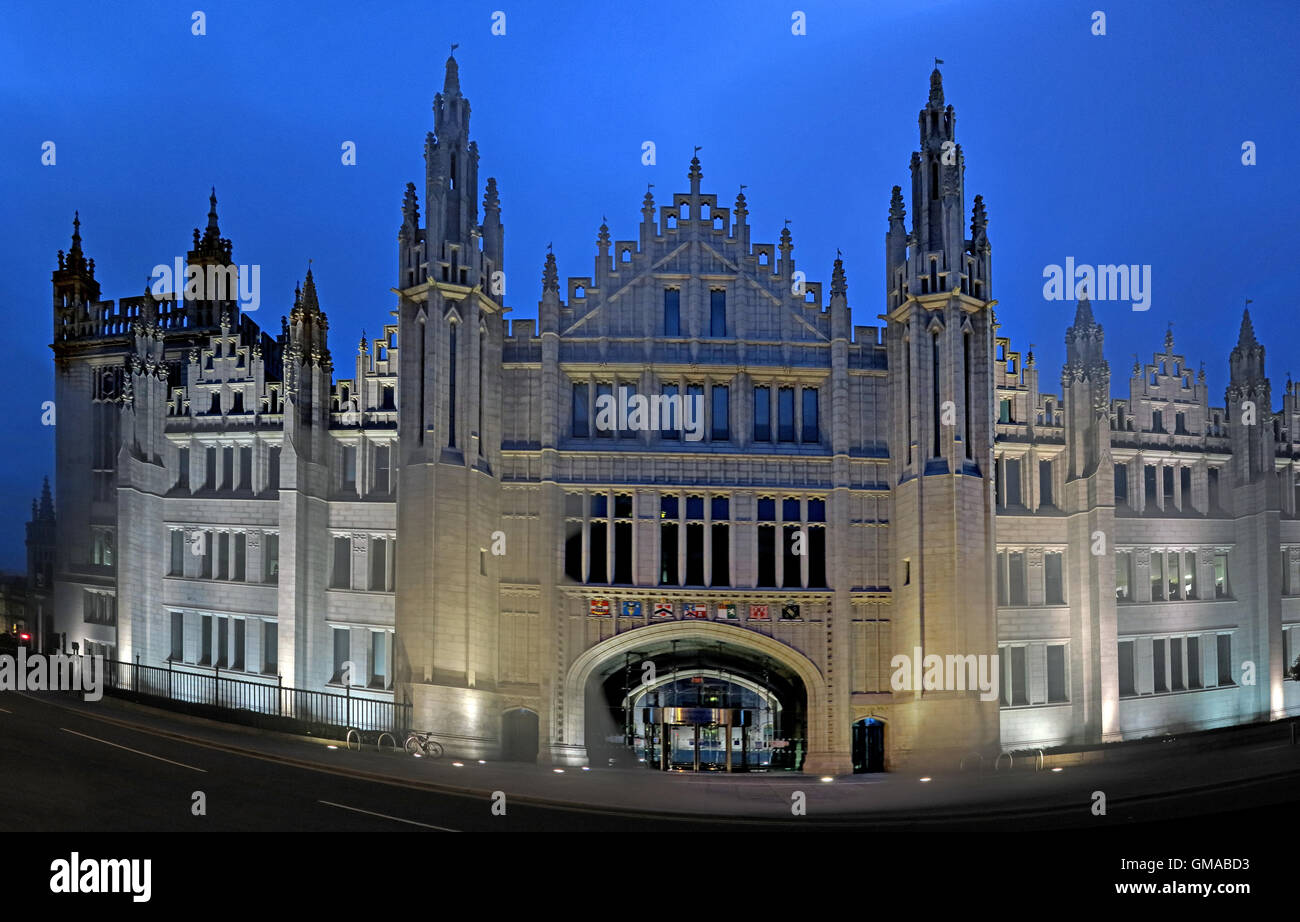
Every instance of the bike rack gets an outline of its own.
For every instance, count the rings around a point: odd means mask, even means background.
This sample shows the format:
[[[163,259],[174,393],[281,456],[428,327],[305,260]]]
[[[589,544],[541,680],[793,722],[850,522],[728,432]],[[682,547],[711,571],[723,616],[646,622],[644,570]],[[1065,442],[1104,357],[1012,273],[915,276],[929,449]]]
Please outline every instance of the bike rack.
[[[1008,766],[1009,770],[1013,768],[1014,761],[1012,753],[1008,750],[1005,750],[1000,753],[995,762],[995,771],[1000,770],[1000,761],[1003,756],[1008,757]]]
[[[979,760],[981,769],[983,765],[984,759],[982,754],[978,752],[972,751],[963,756],[959,764],[959,770],[964,772],[965,762],[970,756],[974,756]]]
[[[357,751],[360,751],[362,747],[362,743],[360,731],[355,728],[349,728],[347,731],[345,744],[348,750],[351,751],[351,744],[354,733],[356,735],[357,745]]]
[[[1034,750],[1031,750],[1037,752],[1037,759],[1035,765],[1035,771],[1041,771],[1045,765],[1045,760],[1043,750],[1041,748]]]
[[[382,751],[382,741],[384,737],[388,737],[392,742],[392,748],[397,751],[398,747],[395,738],[390,732],[384,732],[379,735],[377,742],[377,751]]]

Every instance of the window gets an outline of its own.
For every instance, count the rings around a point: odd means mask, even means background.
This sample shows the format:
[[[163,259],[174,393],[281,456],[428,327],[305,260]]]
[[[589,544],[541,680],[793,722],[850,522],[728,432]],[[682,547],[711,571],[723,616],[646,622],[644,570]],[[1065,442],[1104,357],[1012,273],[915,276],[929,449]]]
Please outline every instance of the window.
[[[1197,587],[1197,560],[1195,551],[1185,551],[1184,556],[1184,567],[1183,572],[1184,586],[1183,599],[1194,600],[1198,598]]]
[[[1214,559],[1215,598],[1230,598],[1230,588],[1228,576],[1228,555],[1224,553],[1215,553]]]
[[[1006,470],[1006,485],[1005,506],[1018,506],[1023,504],[1021,489],[1021,464],[1019,459],[1006,458],[1004,462]]]
[[[663,427],[660,433],[662,439],[669,440],[680,440],[680,431],[684,424],[684,418],[680,402],[678,385],[663,385],[662,390],[663,402],[660,417],[656,422]]]
[[[199,665],[212,665],[212,615],[200,615],[201,635],[201,645]]]
[[[246,623],[244,618],[233,619],[233,645],[231,669],[243,671],[245,667],[245,659],[246,639],[245,635]]]
[[[239,477],[238,488],[242,490],[252,490],[252,450],[251,446],[241,446],[239,449]]]
[[[1217,639],[1217,656],[1218,686],[1230,686],[1235,684],[1233,677],[1234,672],[1231,651],[1231,634],[1218,634]]]
[[[680,289],[665,289],[664,294],[664,336],[675,337],[680,335]]]
[[[1127,476],[1128,470],[1126,465],[1122,463],[1116,463],[1113,468],[1114,474],[1114,500],[1117,505],[1128,505],[1128,480]]]
[[[1184,637],[1174,637],[1169,640],[1170,650],[1171,681],[1170,691],[1182,691],[1186,689],[1184,670],[1183,652],[1184,648]]]
[[[1133,583],[1132,568],[1133,554],[1129,551],[1117,551],[1116,556],[1116,569],[1115,580],[1117,601],[1129,601],[1133,600],[1132,587]]]
[[[572,387],[572,435],[576,438],[589,438],[589,428],[588,417],[589,413],[588,400],[588,383],[574,383]]]
[[[278,583],[278,533],[269,533],[265,535],[264,578],[265,582],[272,584]]]
[[[448,394],[448,447],[457,448],[456,404],[457,372],[457,339],[458,323],[452,322],[449,326]]]
[[[169,534],[170,543],[169,552],[169,563],[168,576],[183,576],[185,539],[184,532],[178,529],[172,529]]]
[[[1020,551],[1012,551],[1009,555],[1009,579],[1010,605],[1027,605],[1026,588],[1026,580],[1025,557],[1024,553]]]
[[[1045,588],[1045,598],[1046,604],[1064,604],[1063,581],[1063,556],[1061,552],[1046,552],[1044,556]]]
[[[230,547],[230,533],[222,532],[217,535],[217,568],[215,576],[218,579],[229,579],[231,572]]]
[[[782,442],[793,442],[795,438],[794,415],[794,389],[790,387],[781,387],[778,392],[778,439]]]
[[[387,495],[390,491],[390,481],[391,447],[387,444],[377,444],[374,449],[374,463],[373,488],[375,493]]]
[[[374,688],[386,688],[387,682],[386,632],[371,631],[371,678],[368,686]]]
[[[705,585],[704,563],[704,498],[699,496],[687,496],[686,501],[686,562],[685,585],[700,586]]]
[[[184,613],[179,611],[172,611],[170,615],[171,625],[171,648],[169,659],[175,662],[181,662],[184,658]]]
[[[771,420],[771,403],[770,399],[771,391],[769,387],[754,387],[754,442],[768,442],[772,441]]]
[[[615,494],[614,499],[614,549],[614,566],[613,583],[631,584],[633,580],[633,497],[629,494]]]
[[[1180,574],[1181,554],[1177,552],[1168,552],[1166,556],[1167,598],[1172,601],[1180,598],[1182,581]]]
[[[235,461],[233,446],[224,446],[221,451],[221,459],[222,463],[221,476],[221,489],[229,491],[233,489],[234,485]]]
[[[1153,689],[1156,694],[1169,691],[1166,675],[1167,638],[1156,638],[1153,642]]]
[[[999,418],[997,422],[1007,424],[1012,423],[1012,400],[1003,398],[999,402]]]
[[[1011,660],[1011,706],[1028,705],[1026,663],[1026,648],[1022,646],[1014,646],[1010,648]]]
[[[1047,672],[1047,699],[1049,703],[1059,703],[1068,701],[1066,682],[1065,659],[1065,645],[1059,644],[1049,644],[1046,648]]]
[[[620,392],[620,404],[631,408],[636,394],[636,387],[632,384],[621,384],[619,388]],[[616,424],[619,428],[618,438],[633,439],[639,436],[638,430],[631,425],[624,426],[621,422]],[[629,410],[629,423],[631,414]]]
[[[344,674],[350,660],[350,628],[333,628],[333,672],[330,682],[337,684],[343,683],[345,679],[349,680],[353,677]]]
[[[334,555],[331,588],[351,589],[351,538],[347,536],[336,536],[333,541],[334,547]]]
[[[1165,601],[1164,562],[1164,555],[1159,552],[1151,552],[1150,557],[1150,567],[1151,601]]]
[[[183,447],[178,449],[178,456],[177,469],[178,477],[176,483],[176,488],[188,488],[189,484],[189,476],[190,452],[188,447]]]
[[[711,289],[710,294],[710,336],[715,337],[727,337],[726,312],[726,290]]]
[[[263,658],[262,673],[267,674],[276,674],[278,670],[278,622],[263,621],[263,635],[262,654]]]
[[[1187,688],[1192,689],[1198,689],[1203,687],[1202,669],[1199,651],[1199,636],[1188,636],[1186,640],[1187,672]]]
[[[391,591],[392,587],[388,577],[388,540],[384,538],[374,538],[371,542],[369,559],[370,565],[370,584],[369,588],[373,591]]]
[[[729,387],[724,385],[713,385],[712,390],[712,415],[711,438],[715,441],[725,441],[729,439]]]
[[[660,557],[660,585],[679,585],[678,557],[679,541],[679,501],[677,496],[661,496]]]
[[[229,668],[229,618],[222,616],[217,616],[217,660],[215,664],[217,668]]]
[[[342,450],[342,486],[345,491],[356,492],[357,450],[355,445],[345,445]]]
[[[801,441],[807,443],[816,443],[820,441],[818,416],[818,389],[804,387],[802,391],[802,430]]]
[[[1152,414],[1153,419],[1152,424],[1152,432],[1157,433],[1164,433],[1163,416],[1162,411],[1154,410]]]
[[[1118,642],[1118,660],[1119,692],[1121,696],[1136,696],[1134,669],[1133,641],[1127,640]]]
[[[1193,497],[1191,469],[1183,465],[1180,469],[1181,508],[1185,510],[1191,510],[1193,507]]]
[[[209,490],[215,490],[217,483],[217,448],[208,446],[205,450],[205,468],[204,472],[205,476],[204,487]]]
[[[232,579],[243,582],[246,578],[246,535],[241,532],[234,535],[234,557]]]
[[[777,584],[776,572],[777,552],[776,527],[776,508],[775,499],[770,497],[760,497],[757,504],[758,532],[758,571],[757,586],[767,588],[775,588]]]
[[[612,406],[613,394],[612,384],[606,383],[596,383],[596,401],[597,413],[596,438],[613,438],[612,426],[601,424],[601,407]]]
[[[268,449],[267,488],[270,491],[278,491],[280,486],[280,473],[281,451],[280,447],[272,447]]]
[[[710,585],[718,587],[730,587],[729,499],[725,497],[712,497],[711,502],[711,572]]]

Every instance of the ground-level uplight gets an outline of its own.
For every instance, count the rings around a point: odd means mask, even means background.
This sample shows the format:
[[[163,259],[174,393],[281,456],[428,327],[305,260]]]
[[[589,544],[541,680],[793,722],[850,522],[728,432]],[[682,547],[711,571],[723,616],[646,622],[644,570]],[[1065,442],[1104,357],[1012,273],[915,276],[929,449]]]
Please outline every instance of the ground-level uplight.
[[[561,768],[556,768],[552,770],[555,773],[564,773],[564,770]]]
[[[464,767],[464,763],[462,762],[457,761],[450,763],[455,767]]]
[[[1059,767],[1055,767],[1051,769],[1052,772],[1057,773],[1062,772],[1063,768]]]
[[[833,776],[822,776],[820,779],[821,782],[833,782]]]
[[[582,770],[585,771],[589,771],[591,767],[587,766],[582,766]]]
[[[931,777],[927,776],[926,777],[922,777],[918,780],[923,783],[926,783],[932,781]]]
[[[333,750],[337,750],[337,746],[332,744],[328,744],[326,748]]]

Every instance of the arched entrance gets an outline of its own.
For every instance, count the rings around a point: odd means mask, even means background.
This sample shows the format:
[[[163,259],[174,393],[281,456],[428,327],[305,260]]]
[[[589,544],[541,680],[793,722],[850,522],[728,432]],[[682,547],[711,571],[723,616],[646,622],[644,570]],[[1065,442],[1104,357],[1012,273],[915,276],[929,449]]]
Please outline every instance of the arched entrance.
[[[883,772],[885,768],[884,761],[884,722],[874,717],[866,717],[854,723],[852,734],[852,760],[854,773]]]
[[[526,708],[516,708],[505,712],[502,716],[502,761],[535,762],[538,754],[539,732],[538,714]]]
[[[591,766],[648,767],[679,771],[708,770],[725,771],[799,769],[809,753],[824,747],[826,690],[822,676],[814,664],[797,651],[764,634],[717,622],[675,622],[651,625],[620,634],[584,652],[570,669],[566,682],[565,744],[584,747]]]

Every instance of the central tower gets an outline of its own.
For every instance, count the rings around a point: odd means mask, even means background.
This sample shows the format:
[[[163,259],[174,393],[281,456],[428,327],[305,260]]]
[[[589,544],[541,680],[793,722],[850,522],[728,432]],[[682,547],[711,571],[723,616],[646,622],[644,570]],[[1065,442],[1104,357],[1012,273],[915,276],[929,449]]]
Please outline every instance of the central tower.
[[[917,650],[926,666],[929,657],[961,657],[959,673],[968,680],[965,657],[994,657],[997,653],[993,582],[995,550],[992,480],[993,311],[987,220],[982,197],[974,197],[969,238],[965,238],[964,157],[955,139],[954,107],[945,106],[941,76],[937,68],[931,74],[929,100],[919,115],[920,150],[911,157],[913,227],[908,231],[901,187],[894,186],[886,238],[886,312],[891,415],[893,653],[908,656],[908,668],[915,677]],[[901,759],[923,761],[997,746],[999,732],[997,695],[984,702],[978,689],[918,688],[911,681],[905,690],[894,689],[896,719],[894,737]]]
[[[460,91],[457,61],[447,59],[443,91],[434,99],[435,127],[425,142],[427,220],[422,228],[415,185],[407,184],[399,239],[400,435],[400,466],[397,501],[396,679],[413,706],[413,726],[437,731],[458,755],[496,757],[500,738],[500,716],[497,697],[498,623],[498,570],[492,550],[500,549],[500,460],[501,354],[503,333],[502,230],[495,180],[488,179],[482,224],[478,217],[478,146],[469,139],[470,104]]]

